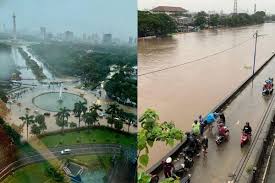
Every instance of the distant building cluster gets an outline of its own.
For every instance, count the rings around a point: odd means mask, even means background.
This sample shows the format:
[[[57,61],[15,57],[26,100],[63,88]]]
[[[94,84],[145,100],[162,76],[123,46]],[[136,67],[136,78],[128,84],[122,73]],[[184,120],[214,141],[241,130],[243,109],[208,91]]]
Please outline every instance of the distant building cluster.
[[[173,18],[176,22],[177,24],[177,28],[179,32],[183,32],[186,31],[187,25],[188,25],[193,22],[193,20],[192,16],[188,16],[187,13],[189,12],[185,9],[181,7],[165,6],[159,6],[151,10],[152,13],[164,13],[168,15]]]

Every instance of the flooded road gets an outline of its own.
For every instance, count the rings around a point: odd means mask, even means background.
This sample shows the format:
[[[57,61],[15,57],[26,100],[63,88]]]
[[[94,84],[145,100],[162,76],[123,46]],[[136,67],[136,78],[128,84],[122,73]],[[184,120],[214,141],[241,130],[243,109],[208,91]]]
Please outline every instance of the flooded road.
[[[198,61],[175,68],[161,72],[145,75],[139,77],[139,85],[138,98],[139,106],[138,110],[140,115],[147,107],[156,109],[160,115],[162,121],[166,120],[170,120],[174,121],[177,127],[185,131],[190,130],[193,121],[200,114],[205,114],[209,111],[237,87],[252,73],[253,55],[254,45],[253,35],[257,29],[260,34],[266,35],[258,39],[258,47],[256,68],[263,64],[272,54],[275,49],[275,24],[265,24],[260,26],[254,26],[214,31],[207,31],[175,35],[171,38],[143,40],[139,40],[139,74],[143,74],[170,66],[181,64],[196,60],[203,57],[206,57]],[[258,95],[257,90],[246,93],[247,97],[243,101],[242,106],[251,105],[253,109],[253,114],[256,111],[255,116],[250,114],[254,120],[260,118],[267,102],[262,97],[258,96],[253,99],[250,95]],[[168,152],[171,148],[167,147],[162,144],[157,144],[154,148],[150,150],[150,162],[148,168],[155,163]],[[242,123],[251,111],[249,110],[235,114],[235,112],[240,110],[238,106],[228,114],[233,115],[231,120],[236,124],[239,119]],[[238,156],[241,150],[238,150],[230,156]],[[236,141],[239,141],[239,131],[236,131]],[[262,83],[259,79],[259,87],[261,88]],[[262,108],[262,110],[255,110],[257,107]],[[223,161],[233,161],[229,158]],[[228,165],[228,170],[234,166]],[[254,89],[258,85],[254,82]],[[253,100],[260,101],[253,104]],[[216,170],[218,168],[206,166]],[[225,169],[223,173],[228,172]],[[219,151],[223,151],[222,147]],[[236,145],[239,148],[238,142]]]

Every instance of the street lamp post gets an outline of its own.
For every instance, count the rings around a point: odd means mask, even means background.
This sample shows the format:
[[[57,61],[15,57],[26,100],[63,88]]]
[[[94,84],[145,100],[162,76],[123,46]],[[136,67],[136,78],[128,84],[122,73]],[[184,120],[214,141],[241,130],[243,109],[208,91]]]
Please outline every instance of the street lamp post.
[[[258,33],[258,29],[254,35],[255,39],[255,43],[254,56],[253,70],[253,76],[255,72],[255,67],[256,57],[257,47]]]

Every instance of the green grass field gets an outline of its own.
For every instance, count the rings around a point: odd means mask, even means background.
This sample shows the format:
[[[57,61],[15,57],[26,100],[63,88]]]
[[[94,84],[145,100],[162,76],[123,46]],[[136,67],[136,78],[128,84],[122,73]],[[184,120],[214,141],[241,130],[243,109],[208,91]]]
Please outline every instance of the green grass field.
[[[50,165],[55,167],[57,170],[60,166],[61,162],[66,160],[67,159],[64,159],[60,160],[53,160],[40,163],[32,164],[18,170],[12,175],[11,175],[4,180],[3,183],[56,183],[55,181],[45,175],[45,168]],[[107,172],[111,167],[111,156],[102,156],[90,155],[86,155],[84,156],[76,156],[68,157],[68,159],[70,159],[82,165],[83,165],[87,166],[90,170],[103,169]]]
[[[136,136],[134,135],[120,133],[107,128],[97,128],[89,130],[85,129],[80,131],[66,132],[63,136],[61,133],[57,134],[47,135],[38,139],[29,141],[30,144],[23,145],[20,149],[21,152],[26,152],[24,153],[32,152],[35,150],[43,150],[44,148],[48,148],[62,146],[66,145],[83,144],[92,144],[90,143],[99,144],[108,144],[106,143],[115,144],[120,144],[124,146],[136,146]]]

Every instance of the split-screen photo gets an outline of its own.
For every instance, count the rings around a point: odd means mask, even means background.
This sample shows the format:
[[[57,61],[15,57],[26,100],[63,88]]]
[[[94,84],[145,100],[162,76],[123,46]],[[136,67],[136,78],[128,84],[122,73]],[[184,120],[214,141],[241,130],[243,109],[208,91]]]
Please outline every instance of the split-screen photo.
[[[275,183],[275,100],[273,92],[273,81],[275,70],[275,2],[271,0],[95,0],[43,0],[0,0],[0,182],[7,183]]]

